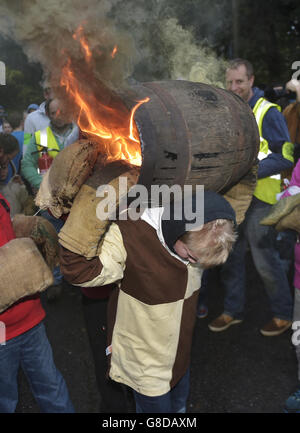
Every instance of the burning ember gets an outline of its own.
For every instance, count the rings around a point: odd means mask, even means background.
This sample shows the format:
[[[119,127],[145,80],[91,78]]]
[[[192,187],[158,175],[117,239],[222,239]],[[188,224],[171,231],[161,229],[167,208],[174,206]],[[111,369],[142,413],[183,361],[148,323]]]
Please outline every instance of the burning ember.
[[[99,151],[105,154],[108,162],[115,160],[125,160],[134,165],[141,166],[142,162],[141,151],[139,136],[136,125],[134,121],[134,115],[139,106],[149,101],[149,98],[137,102],[130,113],[119,98],[108,91],[100,81],[96,79],[93,73],[93,61],[92,52],[83,31],[83,27],[81,25],[73,35],[73,39],[79,41],[85,60],[85,64],[76,64],[69,57],[62,71],[60,85],[65,88],[67,94],[67,98],[72,105],[72,109],[76,114],[76,121],[80,129],[91,140],[99,145]],[[118,52],[117,45],[114,47],[110,54],[112,62]]]

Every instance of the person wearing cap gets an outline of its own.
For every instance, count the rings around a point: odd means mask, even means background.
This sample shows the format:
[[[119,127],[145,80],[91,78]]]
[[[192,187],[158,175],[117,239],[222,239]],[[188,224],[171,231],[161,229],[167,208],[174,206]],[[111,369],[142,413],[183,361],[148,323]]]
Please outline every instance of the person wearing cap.
[[[212,267],[225,262],[235,240],[234,228],[235,214],[229,203],[221,196],[214,192],[204,191],[204,201],[196,194],[187,203],[194,213],[193,218],[188,218],[183,211],[179,220],[173,206],[146,208],[138,220],[122,219],[112,222],[104,237],[100,255],[89,260],[61,246],[60,261],[61,270],[66,280],[77,287],[97,287],[100,292],[103,286],[117,282],[118,286],[111,292],[107,313],[107,346],[106,351],[109,377],[114,381],[128,386],[133,389],[137,413],[166,413],[185,412],[189,389],[189,369],[193,330],[196,316],[197,301],[202,272],[204,268]],[[185,198],[180,204],[183,210],[187,210]],[[203,218],[197,218],[202,211]]]
[[[29,114],[39,109],[39,105],[35,104],[30,104],[27,108],[27,113]]]

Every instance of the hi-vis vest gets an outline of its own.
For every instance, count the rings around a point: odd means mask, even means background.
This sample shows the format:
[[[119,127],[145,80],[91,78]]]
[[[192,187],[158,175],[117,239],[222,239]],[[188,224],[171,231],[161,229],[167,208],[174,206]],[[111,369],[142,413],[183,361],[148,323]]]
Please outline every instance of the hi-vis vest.
[[[46,127],[48,128],[38,131],[35,132],[35,138],[38,150],[40,151],[44,148],[46,147],[50,149],[56,149],[59,151],[48,151],[48,154],[53,158],[55,158],[60,150],[59,146],[52,131],[50,127]]]
[[[275,175],[262,179],[258,179],[256,188],[254,192],[254,196],[260,200],[267,203],[272,204],[277,203],[276,194],[281,192],[281,177],[279,173]],[[272,107],[276,107],[281,112],[281,108],[277,105],[272,103],[261,97],[256,103],[253,110],[255,116],[259,131],[260,137],[260,147],[258,157],[260,161],[266,158],[270,154],[272,153],[269,148],[267,140],[263,138],[262,134],[262,130],[263,120],[268,110]],[[289,142],[285,142],[282,147],[282,153],[283,157],[294,163],[293,152],[294,145]]]

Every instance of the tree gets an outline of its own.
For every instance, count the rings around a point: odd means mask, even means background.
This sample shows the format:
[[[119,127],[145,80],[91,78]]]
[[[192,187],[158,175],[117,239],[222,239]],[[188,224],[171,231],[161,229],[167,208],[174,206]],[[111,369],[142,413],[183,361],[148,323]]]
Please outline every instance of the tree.
[[[41,103],[43,96],[40,88],[35,86],[34,86],[26,81],[23,72],[6,67],[6,85],[0,87],[0,104],[4,106],[7,111],[21,111],[25,110],[30,103]]]

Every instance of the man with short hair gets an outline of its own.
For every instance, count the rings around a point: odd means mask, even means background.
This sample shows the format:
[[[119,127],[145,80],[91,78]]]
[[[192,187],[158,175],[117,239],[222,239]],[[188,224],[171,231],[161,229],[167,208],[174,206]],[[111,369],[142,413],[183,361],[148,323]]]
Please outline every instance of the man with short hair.
[[[277,232],[274,228],[260,225],[260,221],[268,214],[272,205],[276,203],[276,196],[281,190],[280,172],[293,167],[293,145],[290,141],[289,133],[284,119],[280,111],[280,107],[267,101],[264,97],[264,93],[258,87],[253,87],[254,82],[253,67],[249,61],[241,59],[231,61],[226,72],[226,88],[238,95],[250,105],[256,118],[260,135],[260,141],[258,175],[258,180],[252,201],[245,218],[238,231],[239,237],[227,262],[222,268],[221,275],[225,290],[224,311],[219,317],[209,324],[210,330],[217,332],[224,331],[232,325],[241,323],[244,315],[245,295],[245,259],[247,243],[249,244],[255,266],[263,282],[268,295],[273,317],[260,331],[265,336],[278,336],[291,326],[293,303],[288,280],[276,247]]]
[[[34,190],[38,190],[42,180],[42,176],[38,171],[38,159],[40,155],[38,151],[42,152],[43,148],[49,148],[48,153],[52,158],[55,158],[60,150],[76,141],[79,137],[79,130],[76,124],[66,117],[61,108],[61,105],[58,99],[50,99],[45,104],[45,112],[50,120],[50,124],[43,129],[34,132],[34,134],[26,150],[22,163],[22,174],[28,181]]]
[[[100,255],[89,260],[62,247],[60,257],[61,269],[66,279],[74,285],[85,287],[98,287],[99,291],[104,290],[107,284],[118,283],[118,287],[112,290],[108,306],[107,343],[106,353],[109,365],[109,377],[115,381],[133,388],[137,413],[164,413],[185,412],[189,389],[189,369],[193,330],[195,322],[197,301],[203,268],[225,263],[235,238],[234,231],[235,214],[229,203],[221,196],[216,193],[204,191],[204,220],[202,226],[197,214],[193,221],[188,221],[184,212],[179,220],[173,207],[163,207],[147,208],[137,221],[123,219],[112,222],[104,237]],[[198,196],[193,196],[190,206],[199,213],[200,206],[195,206]],[[105,368],[105,354],[103,348],[103,373]]]
[[[38,160],[41,152],[47,149],[47,153],[53,158],[57,157],[58,152],[62,150],[67,146],[79,139],[79,130],[76,124],[71,121],[61,108],[61,105],[58,99],[49,99],[45,105],[45,112],[50,120],[50,124],[45,129],[35,132],[27,148],[21,164],[21,172],[23,176],[29,183],[34,191],[37,191],[42,181],[42,175],[38,169]],[[57,266],[54,271],[54,285],[47,289],[48,300],[54,300],[58,298],[62,290],[61,282],[63,278]],[[58,233],[65,222],[52,216],[47,210],[41,212],[41,216],[49,220],[53,225]]]

